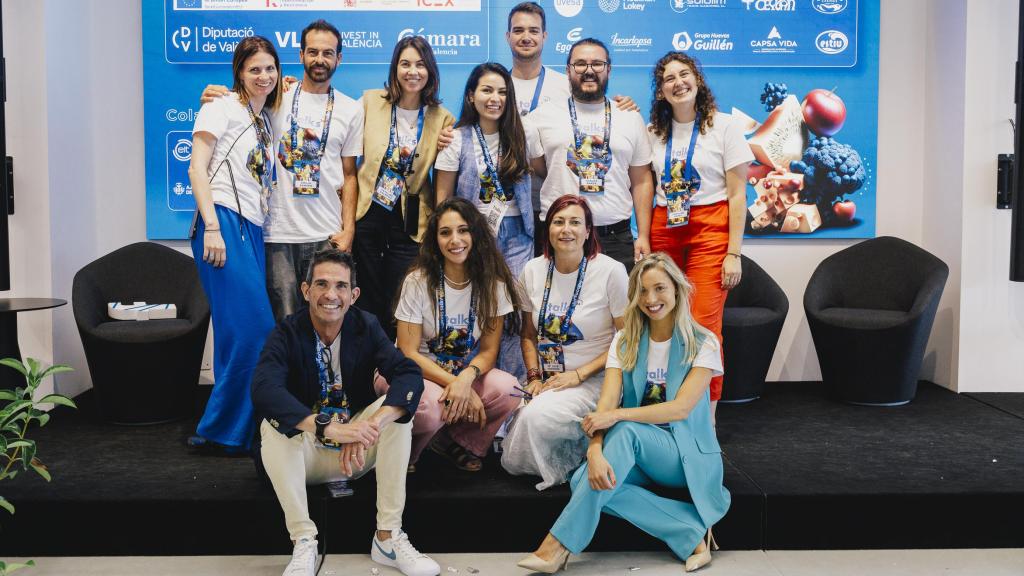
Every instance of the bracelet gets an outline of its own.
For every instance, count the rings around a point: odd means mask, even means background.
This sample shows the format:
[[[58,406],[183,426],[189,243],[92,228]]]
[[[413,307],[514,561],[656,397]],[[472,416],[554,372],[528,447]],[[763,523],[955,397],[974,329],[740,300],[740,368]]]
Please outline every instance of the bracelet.
[[[727,252],[727,256],[733,256],[737,258],[739,258],[742,256],[738,253],[735,253]]]
[[[479,367],[470,363],[470,364],[467,365],[467,368],[471,368],[475,371],[475,375],[474,380],[479,379],[482,373]]]
[[[580,375],[578,369],[573,370],[576,374],[579,383],[582,383],[583,379]]]
[[[533,380],[543,380],[543,375],[541,369],[537,368],[529,368],[527,371],[527,381],[529,382]]]
[[[216,228],[206,228],[204,231],[204,233],[211,232],[220,231],[220,228],[218,227]]]

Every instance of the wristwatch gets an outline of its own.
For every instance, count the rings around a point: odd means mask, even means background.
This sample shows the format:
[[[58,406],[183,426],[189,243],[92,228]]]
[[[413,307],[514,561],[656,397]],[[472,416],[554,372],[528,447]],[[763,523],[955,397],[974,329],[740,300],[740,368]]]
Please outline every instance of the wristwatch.
[[[318,413],[315,418],[316,431],[315,434],[316,438],[321,442],[325,442],[325,429],[333,420],[333,415],[325,413]]]

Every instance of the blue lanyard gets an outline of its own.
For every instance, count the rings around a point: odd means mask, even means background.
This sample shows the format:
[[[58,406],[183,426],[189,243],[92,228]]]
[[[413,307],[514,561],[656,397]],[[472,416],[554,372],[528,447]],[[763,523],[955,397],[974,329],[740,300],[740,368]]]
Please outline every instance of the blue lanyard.
[[[321,398],[326,398],[329,392],[329,388],[334,384],[337,379],[337,375],[333,373],[333,368],[323,360],[323,354],[325,350],[330,359],[331,355],[330,347],[322,343],[314,331],[314,340],[315,358],[319,374],[319,379],[322,389]]]
[[[570,116],[576,149],[578,154],[582,147],[585,135],[579,129],[576,108],[573,98],[571,96],[568,101]],[[604,98],[605,114],[605,120],[603,136],[604,154],[606,160],[610,155],[611,108],[609,99]]]
[[[546,68],[542,65],[541,70],[530,106],[529,111],[531,112],[537,107],[542,90],[544,82],[546,72]]]
[[[329,87],[328,94],[328,98],[323,121],[323,128],[318,151],[315,163],[319,166],[324,154],[328,139],[330,124],[333,115],[334,99],[334,91],[332,87]],[[297,134],[298,126],[297,121],[302,82],[300,80],[296,86],[293,100],[290,131],[291,149],[295,150],[297,146]]]
[[[418,114],[417,125],[416,145],[406,161],[399,159],[398,166],[392,166],[404,177],[410,173],[415,156],[415,152],[421,139],[424,125],[424,107],[420,106]],[[391,112],[391,120],[389,140],[389,144],[385,156],[385,162],[389,162],[398,144],[397,129],[397,105],[393,104]]]
[[[247,106],[250,117],[256,136],[258,145],[263,155],[263,168],[261,178],[261,182],[264,187],[270,187],[271,164],[269,152],[270,138],[267,128],[270,124],[269,118],[267,117],[265,107],[260,114],[260,118],[263,122],[257,121],[257,117],[250,103]]]
[[[497,198],[502,201],[506,201],[505,193],[497,172],[497,166],[490,154],[489,149],[478,122],[474,126],[474,130],[478,139],[482,152],[487,174],[490,176],[495,186]],[[499,144],[499,156],[500,154],[500,142]]]
[[[699,131],[701,120],[699,112],[695,119],[686,155],[683,179],[686,183],[690,181],[692,173],[692,160],[695,148],[696,141]],[[674,129],[670,127],[666,145],[663,172],[661,179],[663,183],[668,183],[672,181],[671,172],[671,164]]]
[[[438,333],[436,337],[442,339],[446,337],[449,331],[446,310],[445,280],[443,266],[442,264],[439,286],[437,290],[438,310]],[[471,293],[468,323],[467,350],[472,350],[474,346],[474,330],[476,315],[476,296],[475,289],[471,286]]]
[[[582,288],[588,261],[587,257],[584,255],[579,265],[576,282],[571,300],[566,312],[565,317],[561,324],[559,336],[561,341],[568,332],[571,318],[578,303]],[[538,334],[544,335],[544,323],[553,279],[554,267],[554,259],[552,258],[549,264],[538,322]]]

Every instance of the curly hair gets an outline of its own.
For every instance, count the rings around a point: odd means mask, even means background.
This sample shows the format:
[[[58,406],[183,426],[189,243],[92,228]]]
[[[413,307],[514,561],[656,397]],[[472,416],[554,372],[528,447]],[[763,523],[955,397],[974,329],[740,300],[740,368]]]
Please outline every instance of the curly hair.
[[[515,312],[522,309],[522,300],[518,285],[499,250],[485,218],[471,202],[459,197],[450,197],[437,206],[428,222],[418,256],[410,268],[409,273],[419,272],[426,278],[428,293],[435,294],[442,280],[440,272],[445,260],[438,241],[439,222],[442,216],[451,211],[458,213],[467,224],[472,238],[472,245],[465,263],[466,273],[477,294],[477,313],[481,320],[481,327],[488,326],[497,315],[499,281],[504,284],[504,288]],[[506,320],[505,327],[507,333],[517,333],[519,328],[518,313],[511,313]]]
[[[706,134],[709,128],[713,127],[714,114],[717,110],[715,99],[707,83],[699,62],[694,58],[683,52],[675,51],[670,51],[660,58],[655,65],[652,75],[652,97],[650,117],[650,131],[659,137],[663,143],[667,142],[673,115],[672,106],[660,95],[666,66],[672,62],[678,62],[689,67],[695,76],[698,87],[695,106],[697,113],[701,116],[700,134]]]

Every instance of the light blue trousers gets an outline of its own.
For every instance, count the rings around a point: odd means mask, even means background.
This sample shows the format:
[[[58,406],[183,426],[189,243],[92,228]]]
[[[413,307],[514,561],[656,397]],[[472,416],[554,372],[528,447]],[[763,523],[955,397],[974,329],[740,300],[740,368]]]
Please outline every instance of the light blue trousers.
[[[210,306],[213,324],[215,385],[196,431],[201,436],[225,446],[249,448],[255,429],[250,389],[252,375],[265,339],[275,325],[265,284],[265,257],[262,229],[231,210],[217,204],[215,208],[226,250],[226,265],[218,269],[203,261],[205,227],[201,219],[192,247],[200,278]]]
[[[660,497],[643,487],[652,483],[667,487],[680,488],[688,486],[679,453],[671,432],[654,425],[631,422],[621,422],[612,427],[605,436],[602,452],[614,471],[617,484],[610,490],[595,490],[590,487],[586,462],[575,472],[571,480],[572,498],[550,531],[572,554],[579,554],[589,545],[596,531],[602,511],[623,518],[649,534],[663,540],[680,559],[687,559],[708,529],[691,503]]]
[[[505,217],[501,222],[496,241],[499,250],[503,255],[513,277],[518,279],[527,262],[533,257],[533,238],[526,233],[523,221],[523,217],[531,217],[533,215]],[[520,335],[503,333],[497,365],[498,368],[513,375],[521,382],[525,379],[526,371],[522,353]],[[511,321],[510,317],[506,318],[506,322]],[[513,314],[519,313],[518,309]]]

